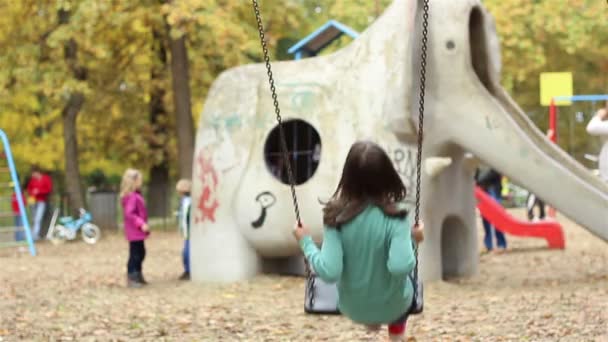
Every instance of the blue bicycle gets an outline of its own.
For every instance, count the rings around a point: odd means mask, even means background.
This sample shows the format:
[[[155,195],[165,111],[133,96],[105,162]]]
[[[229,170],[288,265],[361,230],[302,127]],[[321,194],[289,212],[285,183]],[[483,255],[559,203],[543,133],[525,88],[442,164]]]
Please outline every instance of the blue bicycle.
[[[84,242],[90,244],[95,244],[102,235],[98,226],[92,223],[92,214],[81,208],[80,211],[80,217],[76,219],[70,216],[67,216],[58,218],[59,209],[55,209],[51,222],[50,228],[47,237],[54,244],[60,244],[66,241],[75,239],[78,231],[81,230],[81,235]]]

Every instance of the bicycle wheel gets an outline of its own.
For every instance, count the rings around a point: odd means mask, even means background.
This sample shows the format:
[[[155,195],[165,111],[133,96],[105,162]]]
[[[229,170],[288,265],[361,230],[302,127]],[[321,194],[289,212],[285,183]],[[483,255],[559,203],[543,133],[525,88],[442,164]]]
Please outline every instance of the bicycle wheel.
[[[101,232],[99,228],[99,227],[94,224],[90,223],[86,223],[81,227],[82,233],[81,231],[82,238],[84,242],[90,244],[94,244],[99,240],[101,236]]]

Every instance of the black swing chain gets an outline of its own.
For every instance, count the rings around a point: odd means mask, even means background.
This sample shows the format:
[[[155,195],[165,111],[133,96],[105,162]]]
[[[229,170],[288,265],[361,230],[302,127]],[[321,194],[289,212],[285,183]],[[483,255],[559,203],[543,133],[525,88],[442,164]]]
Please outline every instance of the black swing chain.
[[[424,112],[425,96],[426,76],[427,54],[428,32],[429,0],[424,0],[423,15],[423,28],[422,35],[421,58],[420,81],[419,113],[418,124],[417,157],[416,193],[415,204],[415,223],[419,223],[420,213],[421,179],[422,152],[424,132]],[[416,243],[414,250],[416,263],[415,265],[414,274],[416,281],[418,278],[418,247]]]
[[[424,119],[425,88],[426,82],[426,67],[428,35],[429,0],[424,0],[423,15],[423,24],[421,54],[420,85],[419,111],[418,130],[417,153],[417,163],[415,211],[415,218],[414,222],[419,222],[420,212],[421,176],[422,152],[424,129],[423,131]],[[296,218],[299,226],[301,224],[300,213],[295,188],[295,184],[284,131],[272,72],[262,19],[257,0],[252,0],[254,10],[263,51],[266,68],[274,105],[277,121],[279,125],[279,130],[284,163],[287,169]],[[414,272],[416,280],[418,277],[418,248],[417,244],[414,250],[416,263]],[[305,259],[306,272],[308,276],[310,273],[310,267]]]
[[[270,61],[267,44],[265,38],[265,34],[262,19],[257,0],[252,0],[261,42],[269,81],[277,120],[279,126],[280,140],[283,157],[283,162],[287,169],[288,175],[296,218],[299,226],[301,226],[301,222],[299,208],[295,188],[295,181],[293,175],[291,163],[288,150],[278,101]]]

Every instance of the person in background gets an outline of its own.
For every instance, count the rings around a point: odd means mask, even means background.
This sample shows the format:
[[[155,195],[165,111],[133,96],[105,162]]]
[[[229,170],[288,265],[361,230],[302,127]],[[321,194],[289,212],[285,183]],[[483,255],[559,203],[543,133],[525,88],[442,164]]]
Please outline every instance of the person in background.
[[[495,170],[488,167],[478,168],[475,176],[476,182],[485,192],[500,204],[501,200],[502,185],[501,181],[502,175]],[[489,221],[482,217],[482,221],[485,235],[484,238],[484,243],[485,247],[488,252],[494,250],[494,235],[496,239],[496,245],[497,251],[504,251],[507,247],[506,239],[503,233],[495,228]]]
[[[528,197],[526,205],[527,209],[527,215],[529,220],[534,222],[536,221],[545,219],[545,204],[543,200],[531,192]],[[552,129],[548,129],[546,136],[549,140],[554,140],[555,133]],[[538,207],[539,215],[535,215],[534,210],[535,207]]]
[[[545,219],[545,204],[543,200],[539,198],[534,194],[530,193],[528,197],[526,207],[527,205],[527,215],[529,220],[534,222]],[[538,207],[539,215],[535,215],[534,211],[535,207]]]
[[[597,136],[601,138],[603,146],[602,147],[599,156],[599,170],[600,176],[603,180],[608,182],[608,102],[607,100],[605,107],[599,110],[598,111],[595,116],[591,119],[586,128],[587,132],[591,135]]]
[[[190,257],[189,248],[190,220],[191,196],[190,198],[191,186],[191,181],[188,179],[180,179],[176,185],[176,190],[180,196],[180,200],[178,214],[178,219],[180,231],[184,239],[184,243],[182,251],[182,258],[184,269],[184,273],[178,278],[181,280],[190,280]]]
[[[32,169],[31,177],[26,187],[28,195],[33,198],[34,203],[31,207],[31,212],[33,216],[33,229],[32,234],[34,240],[38,240],[42,222],[46,208],[48,207],[49,194],[52,192],[53,186],[51,177],[42,171],[38,166],[34,166]]]
[[[511,196],[511,192],[509,186],[510,183],[509,178],[503,175],[501,179],[501,188],[502,186],[501,194],[502,198],[506,198]]]
[[[13,192],[11,199],[12,213],[13,211],[14,217],[15,231],[14,235],[15,241],[21,241],[25,240],[25,233],[23,230],[24,225],[22,219],[21,212],[18,204],[18,200],[17,193]],[[22,203],[25,210],[26,202],[27,204],[25,193],[25,186],[21,190],[22,199]]]

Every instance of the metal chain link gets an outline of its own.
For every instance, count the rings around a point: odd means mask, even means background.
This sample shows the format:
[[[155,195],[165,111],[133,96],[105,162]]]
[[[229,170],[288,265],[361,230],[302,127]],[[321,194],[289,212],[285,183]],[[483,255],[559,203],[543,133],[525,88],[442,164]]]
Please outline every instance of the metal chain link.
[[[295,182],[285,136],[279,104],[277,97],[270,61],[261,14],[257,0],[252,0],[253,7],[256,18],[260,39],[263,51],[264,59],[273,100],[273,104],[275,109],[276,118],[279,126],[279,133],[284,166],[287,168],[288,176],[296,219],[299,226],[302,225],[297,197],[295,189]],[[307,259],[304,256],[305,274],[308,279],[311,275],[311,269]]]
[[[421,58],[420,83],[419,113],[418,124],[417,158],[416,192],[415,207],[415,223],[418,223],[420,218],[421,177],[422,153],[424,130],[424,114],[425,94],[426,78],[427,52],[428,34],[429,0],[424,0],[423,17],[423,28],[422,35]],[[417,244],[414,250],[416,263],[414,271],[414,275],[416,280],[418,279],[418,247]]]
[[[266,67],[276,115],[277,121],[279,125],[280,140],[283,156],[283,162],[287,169],[295,213],[298,224],[301,226],[301,222],[299,208],[295,188],[295,182],[288,150],[278,101],[270,61],[264,30],[262,19],[257,0],[252,0],[254,10],[255,14],[264,56]]]

